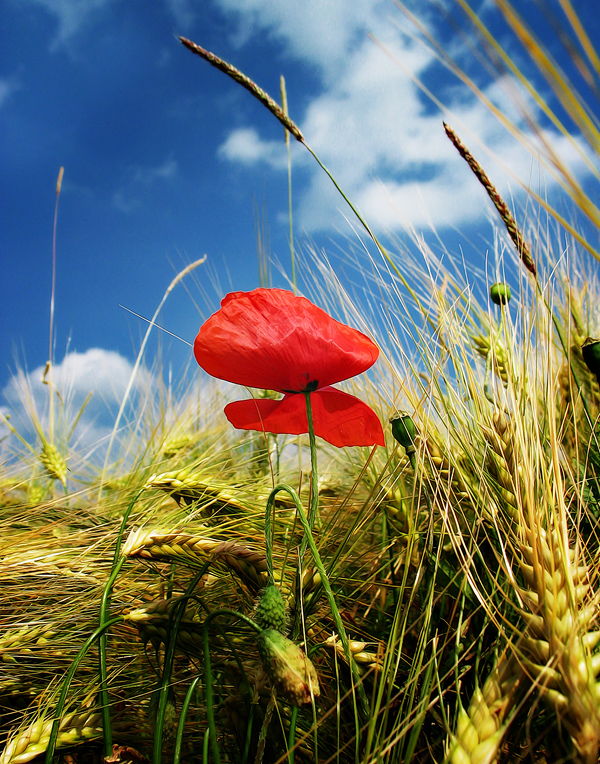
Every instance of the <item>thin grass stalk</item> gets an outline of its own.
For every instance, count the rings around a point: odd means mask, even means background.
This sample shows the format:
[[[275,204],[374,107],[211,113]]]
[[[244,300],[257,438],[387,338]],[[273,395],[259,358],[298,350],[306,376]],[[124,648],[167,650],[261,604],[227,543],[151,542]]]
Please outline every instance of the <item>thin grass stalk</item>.
[[[162,758],[162,744],[164,721],[173,666],[177,641],[177,635],[184,615],[187,602],[199,582],[210,566],[208,561],[203,568],[198,572],[188,587],[184,595],[180,598],[170,614],[167,632],[168,637],[165,647],[165,654],[163,664],[163,670],[159,688],[159,700],[156,718],[153,748],[153,764],[161,764]]]
[[[207,720],[215,764],[220,764],[221,761],[217,738],[213,704],[212,687],[212,677],[210,657],[210,650],[208,638],[208,628],[211,621],[215,618],[221,615],[231,615],[241,620],[260,634],[261,630],[259,626],[251,619],[243,614],[231,609],[223,608],[209,614],[204,622],[203,629],[203,640],[205,668],[205,692]]]
[[[110,436],[102,470],[101,478],[99,482],[99,494],[101,493],[104,482],[109,459],[113,443],[131,391],[140,366],[144,351],[152,329],[156,324],[156,320],[166,300],[170,293],[179,282],[194,269],[206,261],[206,254],[205,256],[193,262],[180,271],[172,281],[165,292],[149,324],[145,334],[120,405]]]
[[[51,375],[53,362],[53,337],[55,305],[56,267],[56,246],[57,222],[59,201],[64,171],[64,167],[60,166],[56,187],[56,196],[53,227],[52,262],[52,273],[49,328],[49,345],[48,360],[42,381],[46,382],[47,372]],[[52,381],[52,376],[47,383],[49,387],[49,433],[50,443],[53,444],[54,434],[54,393]]]
[[[294,240],[293,227],[292,187],[291,155],[291,151],[289,133],[288,128],[284,129],[287,157],[288,193],[289,240],[290,244],[291,263],[292,273],[292,283],[294,294],[297,290],[295,259]],[[280,88],[282,104],[282,110],[285,116],[289,118],[287,95],[284,76],[280,75]]]
[[[104,752],[106,757],[112,756],[112,732],[108,691],[107,644],[107,631],[103,630],[99,640],[99,659],[100,689],[99,693],[102,716]],[[127,522],[133,508],[144,489],[142,488],[133,498],[124,514],[117,537],[111,570],[101,598],[99,614],[99,628],[102,628],[107,621],[108,612],[111,604],[112,589],[126,558],[119,559],[122,542]]]
[[[127,558],[121,558],[113,568],[105,586],[101,600],[100,608],[99,627],[102,631],[99,640],[99,666],[100,684],[99,697],[102,716],[104,751],[107,757],[112,755],[112,733],[110,709],[110,703],[108,693],[107,639],[107,631],[104,627],[108,621],[107,616],[110,604],[112,588]]]
[[[63,681],[61,690],[57,704],[55,713],[56,715],[52,727],[46,751],[45,764],[52,764],[56,742],[58,736],[60,723],[66,700],[66,696],[72,680],[80,662],[91,647],[103,632],[116,624],[124,620],[124,616],[116,616],[108,621],[102,626],[97,628],[85,643],[73,661]]]
[[[201,679],[200,675],[193,679],[186,693],[182,706],[179,718],[175,742],[173,760],[173,764],[180,764],[181,760],[181,751],[183,743],[183,738],[185,729],[185,725],[190,704],[193,696],[197,689],[198,684]]]

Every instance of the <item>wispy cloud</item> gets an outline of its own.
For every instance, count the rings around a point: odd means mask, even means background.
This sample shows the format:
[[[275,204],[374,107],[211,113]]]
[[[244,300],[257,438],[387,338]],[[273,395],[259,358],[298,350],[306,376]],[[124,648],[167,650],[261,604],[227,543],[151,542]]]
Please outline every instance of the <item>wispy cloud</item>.
[[[163,163],[153,166],[132,166],[127,170],[119,188],[113,193],[112,202],[115,207],[125,213],[130,213],[144,206],[143,197],[143,192],[158,182],[170,181],[176,177],[179,171],[178,163],[172,158],[168,158]]]
[[[42,8],[57,21],[57,29],[50,46],[53,52],[85,30],[98,23],[102,18],[102,12],[110,6],[119,4],[119,0],[21,0],[21,2]],[[196,13],[193,8],[192,0],[164,0],[167,11],[181,31],[187,30],[196,18]]]
[[[390,21],[395,9],[374,0],[353,6],[351,14],[344,0],[332,0],[328,3],[282,4],[274,0],[219,0],[220,4],[237,22],[236,38],[251,45],[252,37],[264,32],[281,41],[285,53],[315,67],[321,78],[321,92],[312,98],[302,115],[294,114],[293,97],[291,111],[307,139],[372,225],[394,230],[412,226],[456,226],[489,214],[483,192],[445,136],[441,120],[447,116],[486,166],[502,194],[520,193],[515,177],[527,183],[532,172],[540,173],[529,151],[500,127],[492,112],[465,87],[449,86],[447,73],[443,77],[446,114],[428,100],[417,83],[418,79],[435,83],[437,74],[444,74],[434,54]],[[305,231],[328,230],[338,225],[342,200],[306,153],[295,151],[294,162],[309,167],[308,186],[298,196],[297,222]],[[264,141],[255,129],[241,127],[229,135],[218,151],[222,157],[247,167],[261,162],[275,169],[285,168],[274,141]],[[506,92],[506,83],[489,83],[484,94],[524,127],[524,119],[515,105],[515,92]],[[557,147],[565,149],[576,170],[585,171],[583,161],[561,136],[546,134]],[[483,152],[483,145],[493,146],[495,157]],[[550,190],[553,180],[549,176],[543,181]]]
[[[175,22],[182,31],[188,30],[195,20],[197,15],[193,8],[193,3],[189,0],[165,0],[166,5]]]
[[[93,23],[99,18],[101,12],[116,0],[23,0],[30,4],[44,9],[57,20],[58,27],[49,49],[55,50]]]
[[[168,180],[174,178],[178,171],[178,165],[175,159],[169,158],[161,164],[157,166],[143,167],[136,167],[132,169],[133,181],[140,184],[149,185],[158,180]]]
[[[14,93],[18,91],[22,86],[20,80],[16,74],[15,74],[3,77],[0,77],[0,110],[4,107]]]
[[[255,128],[240,128],[231,132],[225,141],[219,148],[219,156],[233,162],[239,162],[244,165],[253,165],[262,161],[275,169],[283,169],[288,165],[284,141],[266,140],[261,139]]]

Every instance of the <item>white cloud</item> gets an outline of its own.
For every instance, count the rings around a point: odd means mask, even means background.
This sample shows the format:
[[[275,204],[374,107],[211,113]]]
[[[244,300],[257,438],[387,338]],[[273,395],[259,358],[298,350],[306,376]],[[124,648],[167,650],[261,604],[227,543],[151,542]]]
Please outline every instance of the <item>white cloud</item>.
[[[225,141],[219,148],[219,156],[233,162],[239,162],[244,165],[252,165],[258,162],[264,162],[275,169],[284,169],[287,165],[287,157],[284,141],[262,140],[254,128],[240,128],[231,132]]]
[[[136,167],[133,171],[133,181],[146,185],[150,185],[156,180],[169,180],[176,176],[178,169],[178,165],[175,159],[169,158],[160,165],[152,167]]]
[[[492,113],[464,85],[448,87],[446,74],[443,91],[449,116],[434,106],[421,91],[416,80],[434,81],[440,65],[431,51],[403,33],[389,17],[401,18],[392,5],[371,0],[350,6],[343,0],[282,3],[277,0],[219,0],[221,7],[237,21],[237,38],[243,43],[264,32],[281,41],[285,53],[317,68],[323,89],[309,103],[303,115],[293,115],[310,144],[350,198],[374,227],[396,230],[411,226],[454,226],[487,216],[489,209],[484,192],[445,134],[441,120],[448,119],[484,166],[502,195],[520,194],[518,179],[527,184],[533,171],[537,184],[540,171],[530,153],[501,127]],[[294,163],[309,168],[308,185],[297,196],[296,222],[307,231],[334,229],[349,212],[340,196],[306,152],[295,151]],[[284,153],[276,153],[276,142],[264,141],[253,128],[240,128],[230,134],[218,151],[223,158],[247,166],[263,162],[274,169],[285,169]],[[502,78],[489,85],[484,94],[522,127],[526,124],[517,103],[515,86]],[[565,139],[546,133],[556,147],[567,149],[563,158],[573,160],[576,171],[585,171],[583,160]],[[494,158],[481,146],[493,146]],[[548,190],[553,181],[548,177],[544,181]],[[366,36],[371,31],[380,43]]]
[[[285,44],[287,52],[294,57],[319,69],[325,79],[335,79],[345,61],[348,52],[358,39],[363,37],[367,31],[374,31],[374,22],[379,28],[384,25],[388,14],[394,11],[394,6],[386,0],[365,0],[350,4],[345,0],[308,0],[284,2],[280,0],[218,0],[220,7],[236,19],[237,25],[233,36],[239,44],[244,44],[254,36],[265,32]]]
[[[134,166],[129,168],[125,174],[125,178],[118,189],[113,193],[112,200],[113,205],[126,214],[143,207],[143,202],[140,197],[143,193],[142,189],[146,189],[152,186],[156,181],[169,181],[175,178],[179,171],[178,163],[172,158],[168,158],[162,164],[154,166]]]
[[[166,5],[176,24],[180,27],[182,31],[189,29],[196,17],[196,14],[193,9],[193,4],[191,0],[165,0]]]
[[[0,109],[4,107],[7,102],[12,95],[22,87],[18,79],[14,74],[6,77],[0,77]]]
[[[58,23],[57,33],[51,45],[51,50],[55,50],[92,23],[94,19],[102,10],[110,5],[115,0],[24,0],[31,4],[43,8],[51,15],[55,17]]]
[[[68,432],[90,393],[92,394],[77,425],[73,440],[80,448],[89,448],[102,441],[110,432],[133,369],[132,363],[117,352],[99,348],[93,348],[83,352],[71,352],[52,368],[49,378],[54,394],[55,419],[62,437]],[[1,390],[5,405],[2,412],[9,413],[11,423],[22,436],[30,439],[35,437],[35,427],[31,421],[37,419],[43,431],[47,433],[49,422],[49,400],[50,386],[43,383],[44,367],[39,367],[30,372],[18,371]],[[138,372],[134,386],[134,398],[148,389],[150,374],[142,367]]]

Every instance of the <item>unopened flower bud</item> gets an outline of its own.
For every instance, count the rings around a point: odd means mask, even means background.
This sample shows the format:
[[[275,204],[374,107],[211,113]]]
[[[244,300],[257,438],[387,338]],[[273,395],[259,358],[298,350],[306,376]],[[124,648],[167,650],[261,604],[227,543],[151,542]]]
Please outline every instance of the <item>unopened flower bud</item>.
[[[270,584],[266,588],[257,607],[255,619],[262,630],[269,629],[284,633],[286,625],[286,607],[280,590],[275,584]]]
[[[507,304],[511,298],[511,292],[510,288],[506,283],[500,282],[492,285],[490,289],[490,298],[496,305]]]
[[[597,378],[600,385],[600,340],[594,338],[588,337],[584,342],[582,346],[582,352],[584,360],[589,370],[598,377]]]
[[[414,442],[416,434],[416,429],[412,419],[406,412],[401,412],[400,414],[391,418],[390,423],[392,427],[392,433],[397,442],[408,451],[414,451]]]
[[[313,697],[318,697],[320,692],[317,674],[313,664],[299,647],[276,630],[266,629],[257,638],[259,652],[264,668],[280,695],[292,705],[297,707],[310,703]]]

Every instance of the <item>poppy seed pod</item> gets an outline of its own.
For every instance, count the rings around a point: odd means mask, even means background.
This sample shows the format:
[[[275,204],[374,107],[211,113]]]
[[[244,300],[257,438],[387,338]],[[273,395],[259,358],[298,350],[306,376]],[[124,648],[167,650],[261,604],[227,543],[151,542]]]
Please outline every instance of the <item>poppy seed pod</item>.
[[[264,669],[275,686],[280,695],[292,705],[299,707],[311,702],[312,698],[320,695],[317,673],[311,661],[298,646],[278,632],[272,629],[266,629],[257,638],[258,649]]]
[[[490,298],[496,305],[507,304],[511,298],[511,292],[510,287],[505,283],[501,282],[493,284],[490,288]]]
[[[392,433],[397,442],[408,451],[415,451],[414,442],[416,435],[416,429],[412,419],[406,412],[402,412],[389,420],[392,428]]]
[[[581,348],[584,360],[589,370],[598,377],[597,378],[600,385],[600,340],[594,338],[588,337],[584,342]]]
[[[286,625],[286,607],[280,589],[274,584],[270,584],[266,588],[257,607],[255,619],[262,630],[269,629],[284,633]]]

